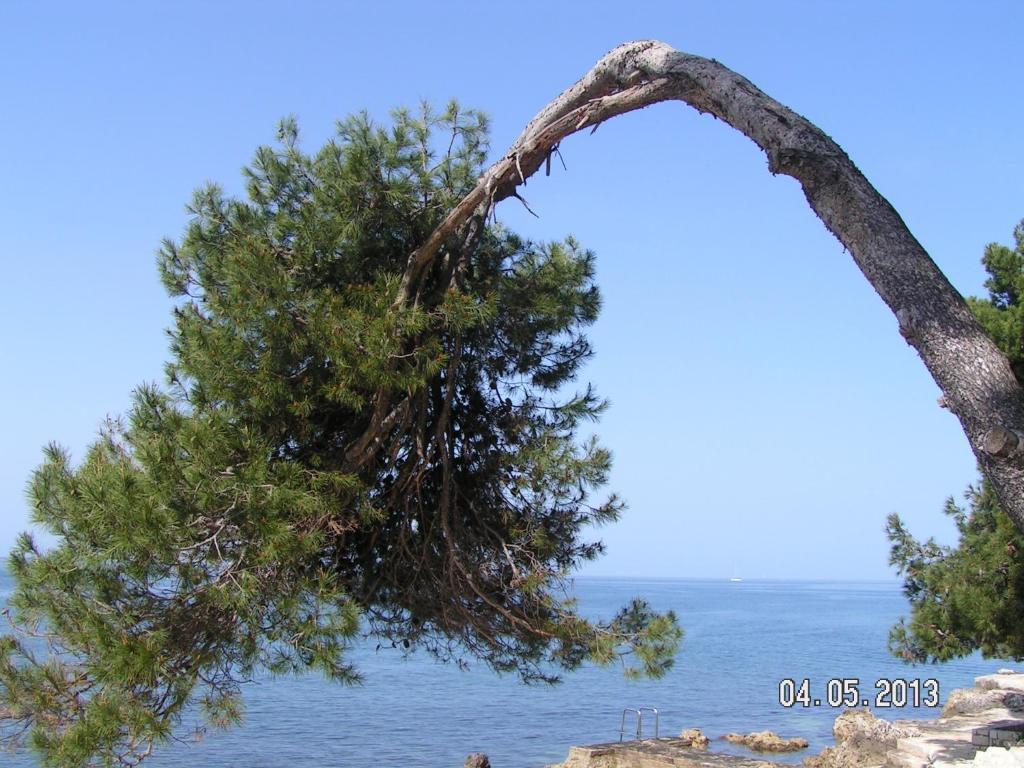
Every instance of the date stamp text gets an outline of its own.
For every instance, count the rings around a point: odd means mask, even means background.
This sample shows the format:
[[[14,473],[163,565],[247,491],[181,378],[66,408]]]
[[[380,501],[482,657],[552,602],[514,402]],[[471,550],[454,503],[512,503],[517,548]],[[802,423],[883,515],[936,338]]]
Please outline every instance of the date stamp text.
[[[808,678],[800,679],[785,678],[779,682],[779,704],[786,708],[802,707],[806,708],[826,706],[832,708],[861,706],[879,708],[934,707],[940,705],[939,682],[934,679],[922,679],[878,678],[872,686],[863,685],[858,678],[838,678],[826,680],[824,691],[818,691],[819,695],[813,695],[811,682]]]

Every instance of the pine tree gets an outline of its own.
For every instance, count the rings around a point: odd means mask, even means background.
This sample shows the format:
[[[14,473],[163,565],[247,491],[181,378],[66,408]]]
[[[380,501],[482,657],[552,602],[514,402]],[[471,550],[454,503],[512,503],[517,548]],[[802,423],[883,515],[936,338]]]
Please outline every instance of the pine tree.
[[[886,529],[892,544],[891,562],[905,578],[904,590],[912,606],[910,621],[903,619],[890,632],[890,650],[907,661],[945,661],[980,651],[987,657],[1024,659],[1024,536],[1003,511],[989,482],[982,477],[978,486],[968,488],[965,496],[969,509],[948,499],[944,512],[955,521],[959,539],[955,547],[941,546],[932,539],[922,542],[916,541],[896,514],[890,515]],[[994,243],[987,246],[982,260],[990,278],[984,283],[990,294],[987,299],[969,298],[967,303],[1010,362],[1017,378],[1024,383],[1024,220],[1015,229],[1015,248]]]
[[[25,534],[12,555],[14,633],[0,639],[0,722],[9,740],[29,740],[46,767],[135,764],[172,735],[186,707],[199,706],[214,726],[238,722],[242,682],[261,669],[279,673],[315,670],[343,683],[359,679],[345,652],[362,634],[451,661],[477,660],[530,681],[551,681],[589,659],[604,663],[633,654],[628,673],[660,676],[669,668],[681,636],[674,617],[635,601],[605,624],[584,620],[565,591],[565,575],[603,550],[583,537],[587,527],[614,520],[624,505],[614,496],[600,497],[610,466],[610,453],[578,431],[606,407],[592,389],[567,390],[592,352],[584,332],[600,311],[593,255],[573,240],[538,245],[486,221],[472,238],[449,242],[408,303],[393,301],[406,261],[478,179],[487,149],[485,118],[451,103],[442,113],[398,111],[386,127],[361,114],[339,123],[337,136],[312,156],[301,151],[295,121],[283,120],[275,147],[260,147],[245,172],[247,200],[231,199],[214,185],[196,192],[181,242],[165,241],[158,257],[161,279],[176,300],[166,387],[139,387],[126,419],[108,422],[80,464],[53,445],[29,484],[34,520],[57,539],[53,549],[40,548]]]

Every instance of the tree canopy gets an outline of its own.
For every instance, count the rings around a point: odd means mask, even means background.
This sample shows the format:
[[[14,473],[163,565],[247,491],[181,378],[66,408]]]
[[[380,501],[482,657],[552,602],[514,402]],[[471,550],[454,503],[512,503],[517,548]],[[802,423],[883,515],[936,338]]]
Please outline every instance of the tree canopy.
[[[905,577],[904,588],[913,608],[909,621],[902,620],[891,630],[890,650],[909,661],[944,661],[980,650],[986,657],[1024,659],[1024,536],[1000,506],[989,481],[981,477],[978,487],[970,487],[965,494],[967,508],[949,498],[944,511],[955,523],[959,540],[955,547],[941,546],[933,540],[916,541],[897,514],[890,515],[886,529],[892,542],[891,561]],[[989,298],[968,298],[968,305],[1007,357],[1017,378],[1024,383],[1024,220],[1015,229],[1015,248],[994,243],[987,246],[982,260],[989,277],[985,284]]]
[[[107,763],[137,761],[169,734],[187,703],[200,701],[214,723],[236,720],[238,683],[254,670],[320,669],[339,680],[354,678],[344,652],[362,623],[376,636],[449,659],[470,655],[529,679],[552,679],[553,670],[633,652],[640,672],[665,672],[681,635],[674,618],[635,602],[606,624],[586,622],[561,590],[563,573],[601,550],[581,537],[586,526],[615,518],[622,504],[596,495],[608,476],[609,454],[578,431],[604,407],[591,388],[565,394],[590,350],[583,333],[598,311],[592,256],[574,242],[531,244],[492,223],[493,208],[547,163],[567,135],[666,99],[682,101],[742,131],[766,153],[769,171],[795,177],[815,214],[849,251],[943,391],[996,494],[1017,528],[1024,531],[1024,392],[1005,357],[894,210],[827,134],[718,62],[647,40],[619,45],[535,116],[507,153],[481,174],[486,127],[481,115],[451,106],[441,115],[398,113],[391,128],[377,128],[364,116],[342,123],[338,137],[313,157],[300,152],[294,122],[282,123],[278,149],[261,148],[248,171],[248,203],[227,198],[214,186],[196,194],[193,221],[180,244],[167,242],[160,256],[163,279],[178,298],[167,388],[142,387],[127,421],[110,423],[79,467],[54,446],[31,483],[35,519],[56,535],[60,546],[44,553],[25,537],[14,554],[16,626],[49,642],[55,654],[41,661],[22,638],[5,637],[0,648],[0,714],[17,736],[26,731],[48,765],[80,765],[95,755]]]
[[[258,671],[291,672],[313,669],[342,682],[359,679],[345,652],[360,636],[462,663],[472,658],[530,681],[551,681],[589,659],[605,663],[631,654],[628,673],[660,676],[670,667],[681,636],[675,618],[635,601],[604,624],[581,617],[567,590],[565,575],[603,550],[585,537],[588,527],[616,519],[624,505],[602,492],[610,466],[610,453],[580,431],[606,407],[590,386],[569,389],[592,350],[584,333],[600,310],[593,255],[574,240],[541,244],[525,240],[493,221],[480,221],[473,238],[450,238],[418,283],[415,300],[397,305],[393,299],[407,261],[478,179],[487,148],[486,119],[453,103],[441,112],[397,110],[388,126],[360,114],[339,123],[337,135],[314,155],[301,150],[294,120],[282,121],[276,146],[260,147],[245,174],[247,200],[232,199],[215,185],[197,190],[181,242],[167,240],[159,252],[159,274],[175,301],[166,386],[140,386],[128,417],[108,422],[80,465],[53,445],[29,484],[33,519],[57,539],[48,550],[24,534],[9,561],[18,585],[12,599],[14,633],[0,638],[0,722],[8,739],[30,741],[46,766],[135,764],[173,733],[187,707],[199,706],[215,726],[240,719],[240,684]]]

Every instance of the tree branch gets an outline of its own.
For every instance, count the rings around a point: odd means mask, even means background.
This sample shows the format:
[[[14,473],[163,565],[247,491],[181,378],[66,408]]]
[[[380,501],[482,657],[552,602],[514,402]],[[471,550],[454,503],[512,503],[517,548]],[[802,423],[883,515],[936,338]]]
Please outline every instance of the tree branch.
[[[813,211],[852,255],[859,268],[898,319],[901,335],[916,349],[941,390],[947,408],[957,416],[982,467],[1017,527],[1024,531],[1024,457],[1019,452],[985,451],[986,437],[995,428],[1024,434],[1024,396],[1005,358],[981,328],[962,299],[907,228],[894,208],[876,191],[837,144],[813,124],[757,89],[751,82],[715,61],[683,53],[655,40],[623,44],[605,55],[586,75],[538,112],[502,159],[490,167],[475,186],[410,257],[394,305],[400,308],[417,295],[417,286],[444,244],[454,236],[466,243],[465,228],[475,216],[482,219],[496,202],[516,195],[516,187],[535,173],[565,137],[615,116],[667,100],[677,100],[716,117],[746,135],[766,153],[770,172],[792,176],[799,182]]]

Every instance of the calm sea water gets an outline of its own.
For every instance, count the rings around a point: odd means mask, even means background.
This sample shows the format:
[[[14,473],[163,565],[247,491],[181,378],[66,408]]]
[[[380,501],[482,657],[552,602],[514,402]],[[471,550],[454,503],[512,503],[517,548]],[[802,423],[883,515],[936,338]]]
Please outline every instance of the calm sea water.
[[[366,681],[359,687],[344,687],[313,677],[266,679],[250,684],[245,691],[246,721],[240,729],[206,734],[199,742],[166,746],[145,764],[154,768],[244,768],[401,766],[405,768],[458,768],[470,751],[488,752],[495,768],[533,768],[562,760],[571,745],[617,740],[623,707],[658,707],[661,735],[674,735],[686,727],[700,727],[713,739],[730,731],[774,730],[785,736],[804,736],[812,747],[792,760],[831,744],[831,723],[840,711],[825,705],[787,709],[779,705],[779,682],[784,678],[810,681],[812,695],[825,700],[828,679],[859,678],[861,694],[873,699],[877,678],[938,679],[943,702],[952,689],[971,685],[973,678],[1008,664],[977,657],[944,665],[908,666],[887,655],[887,630],[908,607],[897,584],[764,581],[581,579],[575,585],[585,614],[608,617],[632,596],[643,596],[660,609],[675,609],[687,633],[675,669],[661,681],[627,681],[616,668],[583,668],[557,686],[525,686],[513,677],[497,677],[481,665],[466,671],[419,656],[403,660],[398,652],[360,648],[353,653]],[[939,709],[906,707],[875,712],[891,719],[934,717]],[[36,766],[29,754],[0,755],[0,763],[15,768]],[[10,593],[11,580],[0,573],[0,603]],[[647,714],[645,724],[650,734],[653,719]]]

